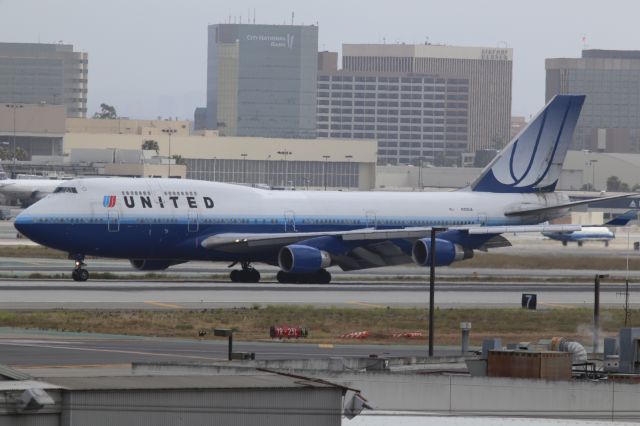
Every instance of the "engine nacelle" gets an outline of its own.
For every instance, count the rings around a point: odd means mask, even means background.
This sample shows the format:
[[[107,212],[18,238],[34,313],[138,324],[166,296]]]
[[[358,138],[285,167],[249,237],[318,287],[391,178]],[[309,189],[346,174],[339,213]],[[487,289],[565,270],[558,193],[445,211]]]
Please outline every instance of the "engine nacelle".
[[[450,241],[436,238],[435,243],[435,266],[447,266],[455,262],[473,257],[473,250],[463,248],[461,245],[453,243]],[[415,263],[420,266],[430,266],[430,258],[431,238],[425,238],[416,241],[413,246],[412,251],[412,257]]]
[[[284,272],[297,273],[313,273],[330,266],[331,262],[330,254],[325,251],[312,247],[304,245],[294,245],[285,246],[281,248],[278,255],[278,263],[280,267]]]
[[[171,266],[176,264],[185,263],[185,261],[175,260],[165,260],[143,259],[129,259],[130,263],[135,270],[148,271],[157,271],[164,270]]]

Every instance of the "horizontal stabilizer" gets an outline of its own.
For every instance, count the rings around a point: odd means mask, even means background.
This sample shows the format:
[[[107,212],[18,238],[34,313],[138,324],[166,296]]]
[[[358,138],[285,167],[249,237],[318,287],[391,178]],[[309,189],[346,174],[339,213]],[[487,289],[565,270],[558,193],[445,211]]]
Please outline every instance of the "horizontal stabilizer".
[[[612,196],[595,198],[548,206],[538,206],[528,207],[524,204],[510,210],[505,211],[505,216],[523,216],[563,209],[569,209],[573,207],[588,204],[593,204],[608,200],[624,198],[632,196],[637,194],[624,194]]]

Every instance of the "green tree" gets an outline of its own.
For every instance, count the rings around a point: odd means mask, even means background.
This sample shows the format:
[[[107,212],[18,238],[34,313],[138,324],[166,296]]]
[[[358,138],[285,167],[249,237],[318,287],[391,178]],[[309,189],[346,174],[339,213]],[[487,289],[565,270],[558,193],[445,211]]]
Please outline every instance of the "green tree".
[[[24,161],[28,160],[28,156],[29,157],[26,151],[20,147],[17,147],[15,151],[15,154],[16,160],[20,161]]]
[[[142,150],[154,150],[157,154],[159,151],[159,145],[157,141],[153,140],[144,140],[142,146],[141,145]]]
[[[0,146],[0,160],[10,160],[12,157],[10,149],[6,146]]]
[[[173,155],[172,157],[177,165],[185,165],[186,163],[185,159],[180,155]]]
[[[633,187],[631,187],[631,191],[634,192],[640,192],[640,184],[637,184],[633,185]]]
[[[606,185],[607,191],[612,192],[619,192],[621,189],[622,183],[620,179],[616,176],[611,176],[606,180]]]
[[[582,191],[593,191],[594,189],[592,184],[591,183],[587,183],[583,185],[582,186],[580,189]]]
[[[117,113],[115,107],[101,102],[100,107],[100,111],[95,113],[93,116],[94,119],[114,119],[118,118]]]
[[[0,160],[14,160],[14,155],[10,148],[6,146],[2,146],[0,149]],[[26,151],[20,147],[17,147],[15,153],[15,159],[19,161],[26,161],[29,157]]]

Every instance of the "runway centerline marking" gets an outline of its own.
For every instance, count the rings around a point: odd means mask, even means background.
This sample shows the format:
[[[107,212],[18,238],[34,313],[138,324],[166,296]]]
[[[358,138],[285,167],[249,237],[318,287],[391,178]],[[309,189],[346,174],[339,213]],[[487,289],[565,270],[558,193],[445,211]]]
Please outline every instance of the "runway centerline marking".
[[[94,352],[116,353],[138,355],[146,355],[162,357],[175,357],[191,359],[202,359],[219,361],[223,358],[218,358],[199,356],[184,355],[167,353],[160,353],[137,351],[132,351],[112,349],[85,348],[68,346],[54,345],[48,345],[8,343],[0,342],[0,345],[30,347],[39,348],[58,349],[79,351]]]
[[[386,306],[384,305],[368,303],[364,302],[354,301],[348,301],[345,303],[350,304],[364,306],[369,307],[382,308],[386,308]]]
[[[334,345],[332,344],[318,344],[319,349],[320,348],[327,349],[333,349],[334,347]]]
[[[155,306],[169,308],[178,309],[182,309],[185,307],[180,305],[174,304],[165,303],[153,301],[145,301],[142,303]]]

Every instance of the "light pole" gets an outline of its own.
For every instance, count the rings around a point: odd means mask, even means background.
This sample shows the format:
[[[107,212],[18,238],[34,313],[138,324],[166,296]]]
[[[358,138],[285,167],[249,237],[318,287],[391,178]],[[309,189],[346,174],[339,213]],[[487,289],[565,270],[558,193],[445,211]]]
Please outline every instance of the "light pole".
[[[169,159],[168,164],[168,178],[171,178],[171,163],[172,159],[171,154],[171,135],[177,132],[177,129],[168,128],[166,129],[162,129],[162,132],[168,135],[168,155]]]
[[[281,151],[277,151],[277,153],[283,156],[284,160],[284,178],[281,184],[284,187],[288,177],[288,165],[287,156],[292,154],[292,152],[291,152],[286,149]]]
[[[596,191],[595,182],[595,169],[596,163],[599,161],[596,159],[592,159],[588,161],[592,168],[592,190],[595,191]]]
[[[422,174],[423,162],[425,158],[423,157],[419,157],[418,160],[418,169],[419,167],[418,181],[419,191],[423,191]]]
[[[323,155],[324,163],[323,172],[324,178],[323,176],[324,184],[324,189],[326,192],[327,188],[327,161],[330,157],[330,155]]]
[[[11,108],[13,111],[13,154],[11,177],[15,179],[16,157],[16,117],[17,109],[23,108],[23,104],[18,104],[12,103],[14,104],[5,104],[6,108]]]
[[[345,155],[345,159],[349,160],[348,161],[347,185],[347,189],[350,190],[351,186],[351,173],[352,175],[351,167],[353,156],[349,154],[350,155]]]
[[[247,166],[246,162],[248,154],[246,153],[242,153],[240,154],[243,159],[243,183],[247,183],[246,174],[247,176]]]
[[[265,160],[264,163],[262,178],[262,182],[263,184],[271,186],[270,171],[270,167],[271,155],[268,155]]]
[[[593,352],[597,353],[599,349],[600,323],[600,289],[601,279],[609,277],[609,274],[596,274],[594,282],[594,320],[593,343]]]

